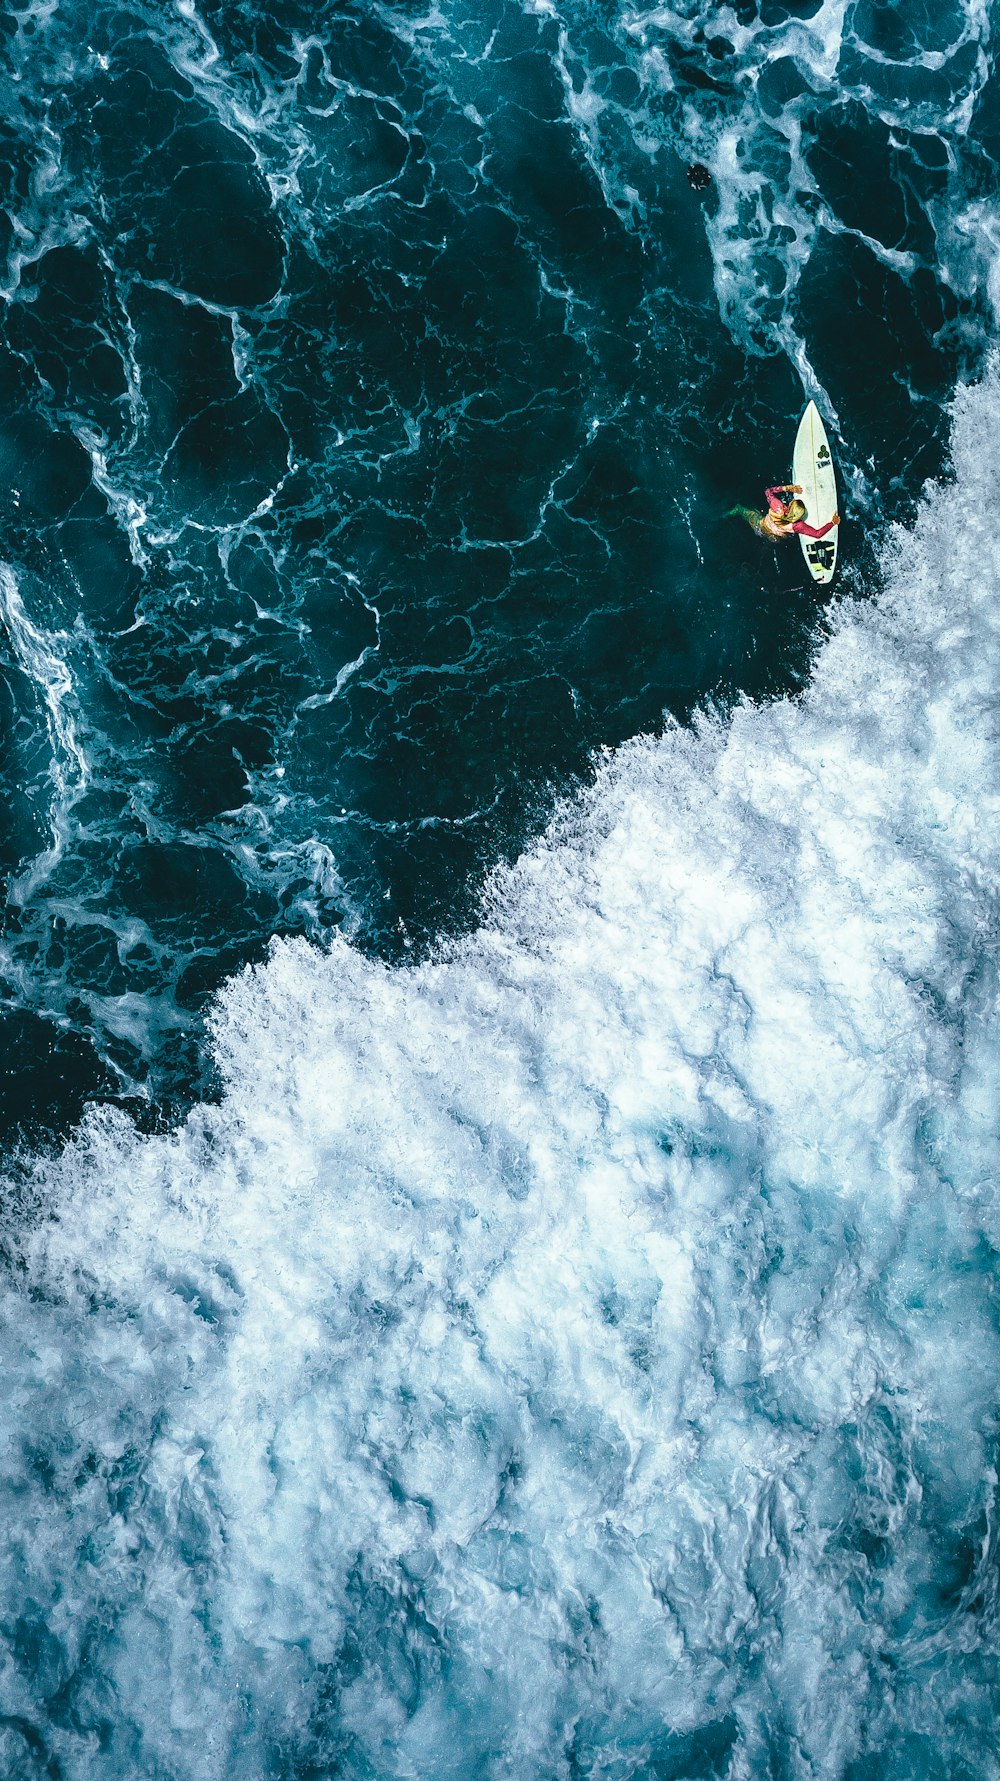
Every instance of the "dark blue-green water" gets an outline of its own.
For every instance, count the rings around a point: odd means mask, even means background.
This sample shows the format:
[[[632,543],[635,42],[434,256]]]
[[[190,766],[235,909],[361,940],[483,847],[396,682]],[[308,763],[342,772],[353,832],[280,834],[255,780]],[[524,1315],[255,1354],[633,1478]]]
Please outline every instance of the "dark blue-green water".
[[[737,0],[730,6],[487,0],[332,6],[24,0],[0,17],[0,851],[7,890],[0,955],[0,1356],[0,1778],[34,1781],[997,1781],[998,1457],[1000,760],[997,735],[1000,94],[986,0]],[[797,417],[812,397],[828,422],[844,516],[834,589],[809,583],[797,541],[772,549],[728,512],[788,476]]]

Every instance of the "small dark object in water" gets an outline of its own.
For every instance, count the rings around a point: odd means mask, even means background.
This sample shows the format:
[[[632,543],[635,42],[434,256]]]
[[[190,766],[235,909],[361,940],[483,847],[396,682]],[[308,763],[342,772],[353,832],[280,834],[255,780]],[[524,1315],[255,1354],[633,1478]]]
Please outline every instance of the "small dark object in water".
[[[696,190],[705,190],[712,184],[711,175],[707,167],[700,163],[691,163],[687,169],[687,177],[692,188]]]

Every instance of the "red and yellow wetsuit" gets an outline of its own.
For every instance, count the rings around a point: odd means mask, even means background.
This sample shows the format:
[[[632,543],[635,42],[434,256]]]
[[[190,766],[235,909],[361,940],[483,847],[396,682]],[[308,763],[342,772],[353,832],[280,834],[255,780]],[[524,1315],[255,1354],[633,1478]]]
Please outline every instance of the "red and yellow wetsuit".
[[[776,485],[765,490],[769,513],[758,517],[757,529],[762,535],[778,539],[793,532],[813,539],[822,539],[838,521],[833,518],[821,528],[814,528],[803,520],[788,521],[785,517],[788,505],[780,496],[792,489],[793,485]]]

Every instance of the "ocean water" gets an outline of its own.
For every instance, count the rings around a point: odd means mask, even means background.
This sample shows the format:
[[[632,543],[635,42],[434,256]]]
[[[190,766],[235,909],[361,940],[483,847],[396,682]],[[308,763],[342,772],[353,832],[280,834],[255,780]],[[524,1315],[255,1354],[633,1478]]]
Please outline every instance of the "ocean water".
[[[15,1142],[63,1133],[95,1095],[159,1125],[216,1087],[203,1040],[204,1007],[217,986],[284,932],[325,944],[338,926],[369,956],[400,963],[476,926],[484,880],[542,830],[558,799],[589,780],[594,753],[699,709],[780,694],[806,679],[822,610],[793,550],[775,560],[724,515],[786,475],[795,416],[813,394],[833,426],[847,508],[842,591],[874,592],[879,528],[906,515],[947,452],[948,402],[959,377],[977,375],[995,327],[998,127],[989,17],[980,0],[927,7],[742,0],[736,10],[507,3],[308,8],[291,2],[113,6],[37,0],[2,20],[0,491],[4,919],[0,1007],[7,1065],[0,1124]],[[695,161],[712,173],[699,193],[686,176]]]
[[[998,1588],[998,631],[1000,116],[988,7],[744,0],[734,7],[508,6],[81,6],[36,0],[2,20],[5,299],[0,360],[0,574],[5,872],[0,1478],[0,1775],[37,1781],[998,1781]],[[808,394],[827,414],[842,476],[843,558],[832,603],[803,585],[799,548],[767,549],[726,513],[786,473],[794,421]]]

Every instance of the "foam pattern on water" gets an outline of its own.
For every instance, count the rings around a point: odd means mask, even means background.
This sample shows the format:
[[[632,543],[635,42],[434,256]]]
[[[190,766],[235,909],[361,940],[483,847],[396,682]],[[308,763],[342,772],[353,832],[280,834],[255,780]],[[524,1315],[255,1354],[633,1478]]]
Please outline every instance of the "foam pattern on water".
[[[64,1130],[96,1093],[145,1107],[151,1122],[205,1092],[200,1013],[212,991],[280,931],[322,940],[338,922],[385,960],[411,957],[474,923],[483,878],[543,826],[558,793],[585,780],[591,753],[705,702],[787,690],[805,675],[816,606],[793,548],[779,565],[725,513],[783,475],[804,397],[817,396],[831,428],[847,519],[840,575],[869,585],[863,533],[905,513],[941,460],[954,379],[974,372],[993,330],[1000,144],[989,18],[981,0],[921,6],[735,0],[733,7],[447,0],[424,10],[358,2],[328,10],[296,0],[186,0],[176,5],[29,1],[0,19],[0,527],[9,575],[0,591],[0,861],[8,892],[0,942],[0,1015],[9,1075],[0,1081],[0,1133]],[[693,160],[711,170],[698,192],[687,181]]]
[[[689,4],[630,9],[623,20],[655,109],[658,90],[680,141],[710,165],[720,194],[709,229],[720,309],[737,339],[750,351],[771,352],[779,341],[811,380],[809,311],[821,303],[824,280],[851,303],[873,279],[911,288],[921,308],[932,269],[949,292],[937,328],[961,330],[991,278],[993,226],[987,219],[991,179],[980,131],[991,70],[989,8],[981,3],[904,10],[843,0],[808,0],[802,5],[738,0],[733,5],[707,8]]]
[[[169,1137],[138,1138],[118,1112],[95,1112],[60,1160],[21,1180],[4,1302],[6,1535],[0,1567],[0,1738],[7,1773],[31,1777],[547,1777],[993,1778],[997,1703],[997,911],[998,875],[996,407],[997,380],[959,396],[953,446],[967,523],[930,489],[914,532],[894,535],[880,604],[840,607],[806,695],[625,746],[495,890],[486,925],[438,961],[391,970],[338,943],[326,954],[291,940],[228,985],[214,1016],[225,1095]]]

